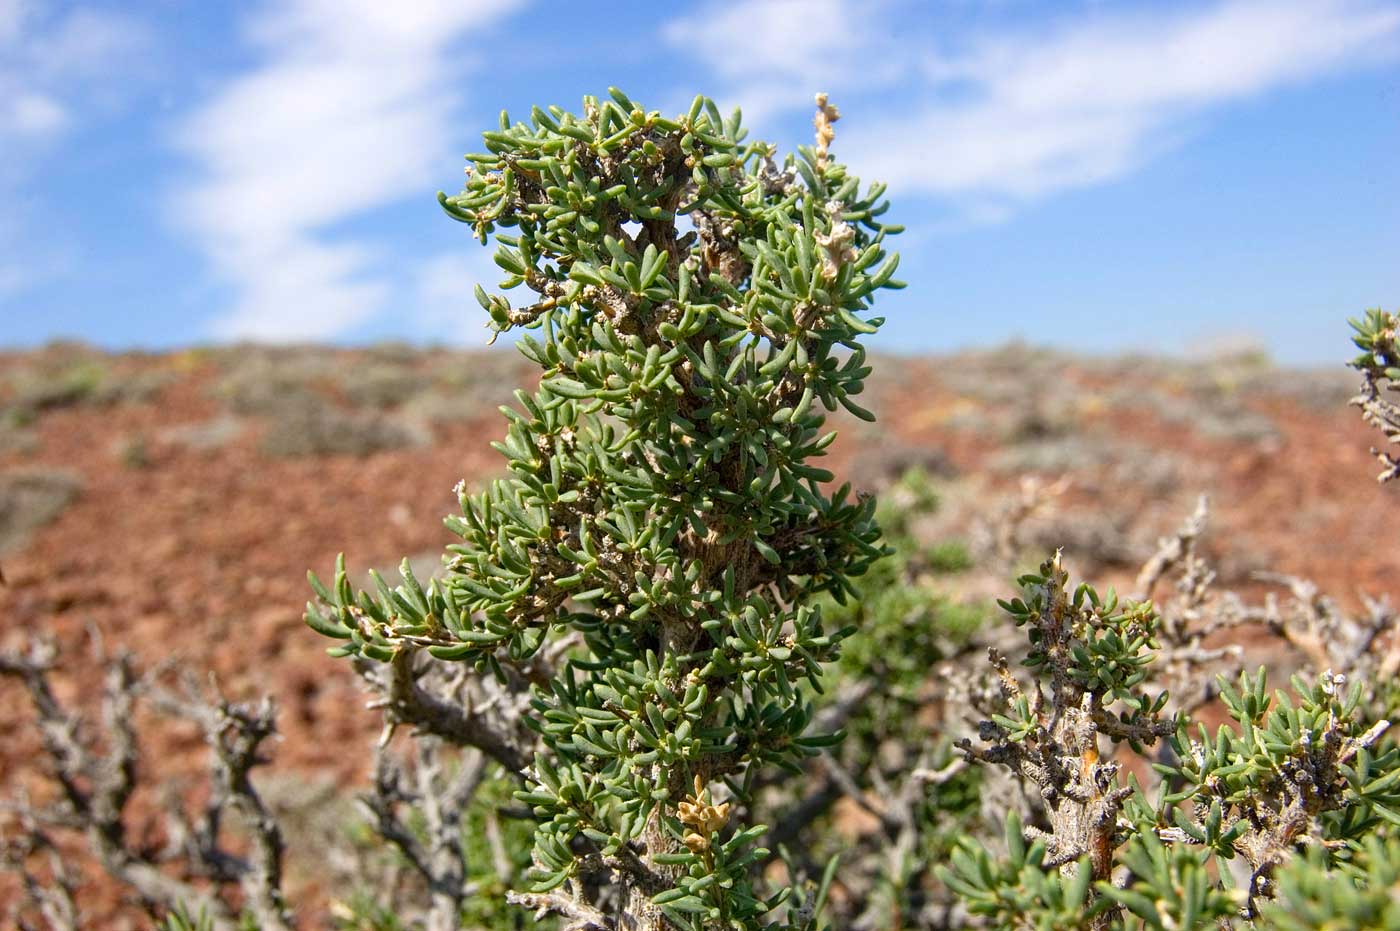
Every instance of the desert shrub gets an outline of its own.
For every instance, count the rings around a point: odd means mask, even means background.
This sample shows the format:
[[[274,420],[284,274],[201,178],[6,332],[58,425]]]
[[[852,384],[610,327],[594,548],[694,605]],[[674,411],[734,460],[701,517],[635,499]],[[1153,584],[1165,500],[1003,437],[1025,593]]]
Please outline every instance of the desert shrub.
[[[295,347],[277,348],[253,346],[237,346],[218,352],[214,358],[223,372],[211,388],[212,395],[236,414],[267,415],[277,413],[284,405],[316,397],[325,398],[327,389],[333,385],[340,370],[332,356],[324,351]]]
[[[434,387],[416,396],[404,406],[404,413],[429,424],[447,424],[468,421],[487,416],[493,408],[482,404],[491,400],[493,394],[500,394],[499,388],[483,386]],[[506,403],[510,398],[496,397],[497,402]]]
[[[953,479],[959,475],[959,469],[944,450],[928,443],[912,443],[891,436],[888,431],[856,421],[850,431],[843,431],[848,443],[856,449],[849,471],[854,480],[863,487],[881,488],[899,480],[908,473],[917,471],[935,479]]]
[[[1028,518],[1023,527],[1022,542],[1027,550],[1038,552],[1061,547],[1075,554],[1086,562],[1101,567],[1135,567],[1146,557],[1149,547],[1132,535],[1132,521],[1123,517],[1076,510]]]
[[[937,498],[923,473],[911,471],[886,491],[879,512],[889,554],[857,582],[857,597],[823,602],[823,610],[833,623],[861,631],[847,642],[836,667],[841,682],[856,683],[865,695],[852,720],[865,722],[860,727],[876,739],[887,739],[894,733],[890,724],[919,727],[914,718],[928,697],[928,671],[966,646],[989,612],[987,605],[954,602],[946,595],[940,575],[948,571],[948,542],[926,542],[913,529],[918,519],[937,508]],[[965,548],[957,547],[952,562],[960,570],[969,558]]]
[[[494,416],[499,407],[513,403],[516,388],[536,376],[536,370],[516,353],[502,349],[452,354],[430,366],[431,385],[405,405],[404,414],[433,423],[453,423]]]
[[[286,398],[270,413],[261,444],[263,451],[275,457],[294,457],[332,455],[348,455],[363,456],[376,452],[426,444],[429,439],[427,432],[412,421],[389,417],[377,412],[345,410],[326,400],[312,396]]]
[[[410,342],[398,340],[380,340],[366,347],[365,352],[375,364],[384,364],[390,366],[412,365],[421,357],[422,350]]]
[[[1400,391],[1400,321],[1395,314],[1372,308],[1362,318],[1350,321],[1354,334],[1353,341],[1361,352],[1350,365],[1362,374],[1363,381],[1360,392],[1351,402],[1360,408],[1364,420],[1382,433],[1388,446],[1400,443],[1400,405],[1391,399],[1395,392]],[[1372,453],[1384,467],[1377,479],[1383,483],[1400,477],[1400,459],[1383,449],[1372,448]]]
[[[367,366],[351,368],[339,381],[340,390],[352,406],[380,409],[394,408],[404,405],[425,390],[429,383],[428,377],[405,365],[386,362],[376,362]]]
[[[1192,431],[1208,439],[1255,444],[1277,442],[1281,436],[1279,429],[1271,418],[1250,408],[1245,402],[1245,392],[1242,386],[1223,386],[1208,373],[1197,372],[1185,380],[1178,391],[1129,392],[1120,400],[1124,406],[1142,409],[1175,428]]]
[[[1364,649],[1351,653],[1350,621],[1315,614],[1290,634],[1332,660],[1348,656],[1360,675],[1354,681],[1330,668],[1292,681],[1292,692],[1268,691],[1265,671],[1219,680],[1218,691],[1193,687],[1194,700],[1174,706],[1160,667],[1172,667],[1176,674],[1231,656],[1231,650],[1202,650],[1209,627],[1249,621],[1233,599],[1211,614],[1205,595],[1212,577],[1194,553],[1199,517],[1143,571],[1149,593],[1169,563],[1182,567],[1183,612],[1166,624],[1152,603],[1100,595],[1086,583],[1073,586],[1058,554],[1019,580],[1021,594],[1000,606],[1028,636],[1019,676],[995,649],[990,656],[1002,693],[994,711],[960,747],[972,762],[1005,769],[1031,789],[1029,811],[1011,809],[1000,849],[964,837],[943,877],[971,912],[999,928],[1101,928],[1368,927],[1380,925],[1311,923],[1302,915],[1381,915],[1391,891],[1368,888],[1366,864],[1400,819],[1400,755],[1388,732],[1386,678],[1373,675],[1369,648],[1393,618],[1359,626]],[[1213,728],[1194,719],[1194,712],[1218,693],[1231,721]],[[1133,755],[1151,766],[1148,786],[1124,774]],[[1283,889],[1286,909],[1273,904]]]
[[[236,441],[246,430],[246,421],[230,414],[221,414],[208,420],[169,426],[159,432],[158,437],[161,441],[185,449],[206,453],[221,449]]]
[[[53,678],[59,655],[53,642],[37,638],[20,650],[0,650],[0,679],[14,680],[27,695],[39,730],[52,793],[39,805],[22,792],[6,805],[0,864],[20,882],[21,897],[8,903],[17,928],[97,928],[81,872],[69,862],[80,846],[168,931],[289,930],[295,926],[283,887],[292,872],[334,893],[317,925],[357,931],[421,928],[443,931],[464,926],[499,931],[519,929],[519,912],[501,907],[499,891],[519,881],[528,862],[530,827],[521,821],[518,806],[505,807],[516,781],[502,778],[486,755],[431,736],[377,744],[371,784],[354,799],[308,782],[304,774],[262,774],[265,748],[277,738],[272,701],[233,701],[164,662],[144,671],[127,652],[98,655],[105,673],[98,714],[87,715],[65,704]],[[151,727],[153,719],[191,724],[207,743],[208,777],[193,793],[186,777],[162,782],[165,761],[143,752],[137,721]],[[160,817],[140,816],[168,842],[156,844],[126,826],[138,821],[132,800],[138,789],[162,800]],[[420,671],[415,686],[434,689],[436,697],[470,701],[440,665]],[[383,701],[391,683],[370,673],[364,682]]]
[[[957,573],[973,567],[973,557],[967,544],[960,540],[947,540],[930,545],[925,554],[930,571],[940,573]]]
[[[1280,931],[1310,931],[1314,929],[1392,929],[1400,926],[1400,897],[1396,891],[1400,886],[1400,841],[1370,837],[1350,849],[1344,859],[1331,856],[1324,848],[1313,847],[1287,862],[1277,873],[1278,900],[1264,904],[1262,911],[1264,919]]]
[[[214,396],[226,406],[231,414],[256,416],[263,421],[261,449],[275,458],[326,455],[360,455],[424,444],[429,440],[426,431],[415,419],[390,417],[376,408],[392,404],[403,386],[391,387],[377,381],[389,367],[397,374],[402,370],[388,363],[373,362],[367,367],[347,369],[329,352],[301,347],[239,346],[220,352],[217,360],[224,371],[211,390]],[[174,439],[197,448],[214,448],[232,440],[241,429],[234,420],[224,417],[209,422],[207,433],[196,428]],[[375,409],[361,410],[341,405],[334,396],[339,390],[353,404],[363,404]],[[368,371],[380,372],[361,380],[359,376]]]
[[[38,433],[32,428],[13,423],[0,414],[0,456],[19,455],[26,455],[37,451],[41,445]]]
[[[8,469],[0,473],[0,553],[13,550],[23,545],[34,531],[57,518],[81,493],[82,482],[79,476],[67,471],[34,467]]]
[[[148,369],[118,370],[93,355],[84,354],[75,358],[66,353],[55,356],[50,352],[39,356],[8,379],[8,399],[0,413],[0,419],[12,426],[26,426],[46,411],[79,406],[106,406],[142,403],[150,400],[172,380],[171,373]]]
[[[118,437],[112,444],[112,452],[115,459],[125,468],[136,470],[148,469],[152,464],[152,456],[150,440],[144,433],[137,432]]]
[[[39,370],[26,373],[17,380],[14,399],[11,403],[16,410],[35,413],[50,409],[76,405],[96,396],[107,375],[107,368],[95,361],[85,361],[65,366],[55,371]]]
[[[153,401],[163,389],[174,382],[175,376],[172,372],[161,370],[147,370],[143,369],[114,376],[107,379],[100,385],[94,396],[97,403],[104,405],[127,404],[141,404]]]
[[[1195,428],[1204,436],[1208,438],[1255,444],[1272,444],[1280,441],[1282,434],[1271,418],[1240,406],[1226,408],[1195,422]]]
[[[962,352],[943,361],[936,374],[942,383],[960,397],[972,399],[991,409],[1003,410],[1012,422],[1037,409],[1042,417],[1055,418],[1057,411],[1071,410],[1077,398],[1073,382],[1065,378],[1065,372],[1075,361],[1067,353],[1041,346],[1033,346],[1018,339],[993,349]],[[996,424],[1005,430],[1006,424]]]
[[[998,451],[992,458],[990,465],[996,471],[1009,474],[1041,473],[1051,475],[1077,472],[1107,470],[1146,463],[1168,457],[1142,444],[1101,435],[1080,433],[1065,433],[1028,439]]]
[[[1400,663],[1394,612],[1378,600],[1352,616],[1297,579],[1286,607],[1219,592],[1199,544],[1209,511],[1203,503],[1140,567],[1131,599],[1073,582],[1058,551],[996,608],[944,594],[947,573],[970,571],[974,553],[1016,563],[1042,497],[1067,487],[1029,481],[977,546],[922,537],[939,500],[926,474],[908,471],[875,502],[816,464],[831,442],[827,413],[871,419],[857,400],[871,371],[860,340],[879,326],[868,305],[894,272],[880,186],[864,190],[829,153],[835,110],[818,97],[817,142],[782,160],[704,98],[671,120],[614,91],[574,115],[554,107],[486,134],[463,193],[440,202],[483,243],[494,235],[505,287],[533,292],[525,304],[477,289],[495,332],[521,330],[519,348],[541,375],[506,411],[508,476],[460,499],[446,526],[457,536],[432,580],[405,559],[395,588],[374,573],[359,591],[342,556],[327,583],[313,575],[305,619],[357,673],[386,726],[349,838],[315,827],[316,876],[333,894],[328,916],[295,915],[284,891],[287,835],[256,771],[276,727],[271,703],[232,701],[165,664],[143,674],[126,655],[109,656],[97,722],[60,702],[51,644],[0,651],[0,673],[28,694],[50,783],[44,803],[16,798],[1,855],[22,890],[15,923],[81,924],[81,893],[68,859],[79,845],[168,928],[290,930],[300,918],[359,929],[554,928],[582,931],[1029,929],[1388,927],[1394,924],[1400,756],[1389,733]],[[234,408],[267,417],[286,454],[383,448],[389,427],[407,431],[405,411],[343,411],[321,395],[326,370],[276,371],[291,356],[251,355],[223,385]],[[173,804],[151,843],[126,827],[142,761],[134,722],[140,705],[195,723],[211,753],[199,810]],[[1313,668],[1272,694],[1228,636],[1249,626],[1276,637]],[[1360,327],[1368,418],[1386,430],[1381,386],[1392,377],[1393,319],[1378,316]],[[1014,346],[993,355],[996,397],[1025,393],[1024,372],[1063,392],[1062,359]]]
[[[869,418],[854,400],[868,371],[858,340],[881,322],[860,317],[874,291],[892,284],[879,186],[866,193],[826,152],[835,112],[820,101],[818,144],[779,164],[768,144],[745,141],[737,113],[726,119],[703,97],[678,120],[646,112],[615,90],[607,100],[586,99],[583,116],[535,109],[530,126],[503,121],[473,161],[465,194],[441,202],[483,241],[496,232],[506,287],[527,286],[538,298],[523,308],[477,289],[497,332],[523,328],[520,350],[545,373],[534,396],[519,391],[502,451],[512,474],[480,496],[461,495],[462,514],[447,521],[457,536],[444,581],[423,589],[409,571],[399,589],[353,596],[341,576],[307,614],[313,628],[346,641],[340,652],[388,663],[422,650],[501,676],[565,642],[570,649],[540,675],[525,720],[537,737],[508,754],[537,822],[529,885],[511,900],[579,927],[691,928],[815,927],[812,898],[794,878],[767,891],[755,867],[768,853],[756,844],[768,828],[748,817],[755,781],[775,768],[794,770],[840,736],[808,729],[814,713],[799,684],[816,686],[849,632],[824,625],[814,596],[850,597],[856,578],[879,556],[872,501],[822,488],[832,475],[812,463],[833,437],[822,435],[823,411],[844,408]],[[676,216],[689,214],[695,232],[678,233]]]
[[[1005,441],[1010,444],[1044,443],[1070,436],[1083,426],[1078,422],[1075,411],[1067,405],[1050,404],[1037,397],[1013,406],[1013,412],[1005,429]]]
[[[1340,366],[1309,369],[1272,369],[1258,374],[1248,380],[1246,389],[1249,397],[1281,401],[1315,413],[1332,414],[1356,394],[1356,388],[1352,374]]]
[[[814,874],[825,858],[840,855],[839,902],[830,905],[834,927],[883,928],[922,926],[938,903],[935,867],[948,858],[954,840],[978,822],[982,779],[955,757],[954,732],[936,723],[946,714],[938,667],[976,650],[975,639],[991,612],[989,604],[953,600],[943,590],[940,577],[946,544],[925,541],[915,529],[939,504],[927,475],[914,469],[883,491],[878,515],[890,553],[856,582],[856,595],[841,603],[828,599],[821,607],[832,622],[859,631],[845,643],[827,694],[815,696],[818,721],[844,730],[845,739],[808,764],[805,785],[795,796],[791,787],[779,787],[770,802],[776,827],[772,840],[789,845],[792,858]]]

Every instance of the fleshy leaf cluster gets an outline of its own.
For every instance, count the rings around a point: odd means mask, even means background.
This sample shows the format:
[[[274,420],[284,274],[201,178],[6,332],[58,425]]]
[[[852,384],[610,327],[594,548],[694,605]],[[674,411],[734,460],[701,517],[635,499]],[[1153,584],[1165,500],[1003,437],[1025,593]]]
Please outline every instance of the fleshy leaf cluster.
[[[530,722],[539,739],[521,796],[537,817],[533,896],[565,888],[576,898],[603,873],[617,877],[646,926],[749,927],[791,895],[784,890],[765,898],[749,890],[761,827],[726,821],[705,832],[685,823],[678,805],[721,790],[741,812],[756,774],[769,765],[800,772],[798,762],[841,737],[807,731],[813,713],[800,684],[816,689],[849,629],[827,630],[813,596],[850,597],[855,579],[882,554],[872,499],[825,486],[833,474],[816,464],[835,436],[823,426],[831,410],[873,418],[857,401],[870,370],[861,341],[883,322],[867,312],[877,290],[896,287],[882,185],[866,188],[828,153],[835,109],[820,101],[817,143],[783,159],[702,97],[685,114],[669,119],[613,89],[606,99],[585,98],[582,114],[535,107],[528,123],[502,118],[470,160],[465,191],[439,201],[483,243],[494,236],[503,289],[529,292],[527,302],[475,289],[495,333],[519,329],[518,349],[542,369],[538,390],[517,392],[502,443],[509,474],[475,495],[460,489],[460,513],[446,520],[455,536],[441,577],[424,587],[405,565],[402,586],[355,593],[341,570],[307,610],[310,625],[345,642],[337,651],[383,661],[419,649],[503,676],[529,669],[547,645],[564,643],[566,660],[534,689]]]

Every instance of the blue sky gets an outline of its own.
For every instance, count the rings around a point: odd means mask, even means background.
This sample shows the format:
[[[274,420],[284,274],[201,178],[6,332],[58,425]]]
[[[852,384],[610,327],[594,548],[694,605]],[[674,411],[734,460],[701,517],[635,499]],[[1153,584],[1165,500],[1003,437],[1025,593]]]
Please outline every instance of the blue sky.
[[[115,348],[160,348],[233,339],[360,342],[387,338],[481,346],[486,336],[471,285],[498,279],[487,253],[437,210],[435,191],[460,187],[462,159],[502,107],[523,116],[536,101],[577,108],[581,97],[616,83],[648,107],[680,111],[697,90],[743,109],[752,131],[788,146],[809,139],[813,92],[827,90],[843,112],[833,150],[865,177],[890,181],[908,289],[882,302],[890,322],[875,341],[882,349],[916,351],[999,344],[1013,337],[1092,350],[1184,352],[1257,344],[1287,363],[1326,363],[1348,352],[1343,316],[1400,302],[1400,3],[1366,0],[1183,3],[837,0],[671,4],[496,0],[313,0],[228,4],[173,0],[115,3],[0,0],[0,346],[26,346],[72,337]]]

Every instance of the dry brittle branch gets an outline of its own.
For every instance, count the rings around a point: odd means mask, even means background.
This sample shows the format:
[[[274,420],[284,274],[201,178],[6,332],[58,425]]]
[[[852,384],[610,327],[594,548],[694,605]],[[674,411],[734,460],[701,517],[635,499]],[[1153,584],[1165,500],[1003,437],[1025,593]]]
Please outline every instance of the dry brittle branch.
[[[165,691],[147,677],[138,676],[129,653],[101,658],[107,671],[100,713],[104,747],[98,747],[91,724],[58,702],[51,679],[58,653],[50,642],[35,639],[21,649],[0,652],[0,674],[19,681],[27,693],[40,731],[48,772],[55,785],[57,801],[41,806],[25,796],[6,802],[23,839],[17,848],[25,864],[41,851],[49,858],[48,892],[29,897],[50,927],[65,927],[64,891],[73,887],[72,873],[51,831],[79,834],[100,866],[156,914],[182,909],[204,914],[215,928],[236,928],[240,915],[226,893],[238,888],[244,907],[269,931],[292,928],[291,917],[281,896],[282,842],[278,826],[251,783],[249,772],[263,761],[258,748],[275,733],[272,704],[238,705],[218,696],[209,701],[188,683],[182,695]],[[171,837],[198,839],[150,850],[129,838],[124,816],[137,785],[139,750],[133,723],[136,704],[144,699],[162,711],[199,721],[211,751],[211,798],[201,826],[191,832],[186,816],[172,819]],[[232,808],[242,816],[252,848],[247,857],[232,853],[219,842],[223,810]]]
[[[431,931],[451,931],[457,927],[464,901],[476,890],[466,880],[467,864],[462,845],[462,816],[486,775],[487,758],[477,749],[453,755],[438,737],[425,736],[415,739],[400,758],[381,746],[377,754],[372,790],[360,798],[371,817],[375,830],[395,847],[424,882],[429,893],[426,927]],[[416,810],[422,823],[416,828],[406,819],[404,809]]]
[[[1349,403],[1360,408],[1364,421],[1381,432],[1388,448],[1400,442],[1400,407],[1392,399],[1393,393],[1400,389],[1400,319],[1395,314],[1376,309],[1367,312],[1363,319],[1350,321],[1355,332],[1353,340],[1363,353],[1350,364],[1362,374],[1362,384],[1358,393]],[[1384,467],[1377,477],[1379,482],[1385,483],[1400,477],[1400,458],[1385,449],[1373,447],[1370,452]]]

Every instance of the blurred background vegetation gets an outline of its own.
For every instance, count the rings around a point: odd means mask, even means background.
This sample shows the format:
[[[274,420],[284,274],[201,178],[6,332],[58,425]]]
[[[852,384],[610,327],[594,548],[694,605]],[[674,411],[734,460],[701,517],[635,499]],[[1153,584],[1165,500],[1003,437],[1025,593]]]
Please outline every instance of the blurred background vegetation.
[[[995,688],[983,676],[988,645],[1015,651],[1017,634],[996,604],[1017,576],[1060,546],[1077,575],[1131,590],[1139,571],[1207,493],[1213,502],[1209,529],[1200,542],[1221,592],[1284,620],[1300,609],[1299,590],[1272,573],[1320,580],[1307,609],[1362,615],[1400,569],[1374,476],[1370,434],[1346,406],[1356,380],[1346,369],[1287,370],[1252,352],[1200,360],[1082,357],[1016,343],[988,352],[880,359],[867,396],[879,423],[840,418],[830,463],[837,475],[879,495],[881,524],[895,553],[861,581],[861,598],[824,609],[862,632],[848,641],[825,695],[813,695],[823,730],[842,726],[846,741],[811,762],[803,778],[760,788],[751,819],[771,825],[769,871],[819,880],[831,856],[841,855],[826,906],[836,928],[956,928],[969,920],[937,874],[960,836],[1001,837],[1003,812],[1020,789],[1002,774],[964,764],[953,742],[973,734]],[[356,797],[374,794],[375,774],[365,768],[378,726],[349,670],[329,662],[301,622],[302,566],[326,566],[345,538],[366,540],[360,573],[410,552],[423,576],[435,572],[455,482],[482,483],[501,467],[487,446],[499,430],[497,407],[534,376],[513,350],[469,353],[386,344],[364,349],[232,347],[163,354],[109,354],[76,344],[3,355],[0,376],[0,596],[12,640],[32,633],[56,638],[63,658],[52,676],[64,706],[86,715],[97,748],[102,658],[127,649],[141,668],[158,671],[173,661],[215,672],[226,695],[275,695],[284,741],[267,747],[274,764],[257,772],[258,784],[288,837],[287,893],[305,908],[302,927],[409,928],[426,883],[403,854],[371,841],[372,813]],[[523,870],[529,823],[506,782],[487,765],[460,825],[468,887],[463,927],[522,928],[533,920],[499,898]],[[197,806],[206,766],[197,730],[154,714],[139,719],[144,783],[125,814],[129,831],[145,845],[166,842],[171,799]],[[140,907],[90,862],[72,879],[83,901],[83,928],[147,927]],[[24,714],[0,721],[0,776],[6,797],[49,791],[32,761],[39,737]],[[1218,635],[1276,671],[1313,670],[1317,657],[1263,621]],[[0,899],[19,916],[26,900],[18,864],[36,861],[10,841]],[[19,686],[0,680],[5,706],[20,708]]]

